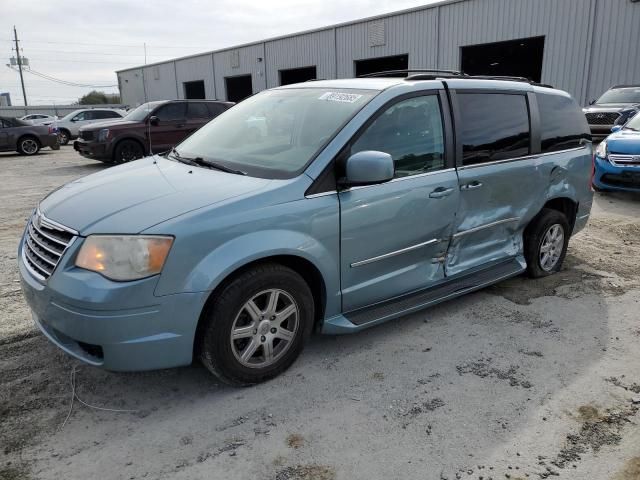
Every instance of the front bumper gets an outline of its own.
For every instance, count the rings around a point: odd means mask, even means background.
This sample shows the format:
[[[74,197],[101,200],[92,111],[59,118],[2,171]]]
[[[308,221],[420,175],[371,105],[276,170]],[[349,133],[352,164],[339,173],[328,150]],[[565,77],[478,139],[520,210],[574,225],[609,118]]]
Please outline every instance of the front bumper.
[[[83,156],[87,158],[105,161],[111,160],[111,152],[106,143],[90,142],[80,139],[73,142],[73,148]]]
[[[623,167],[615,166],[605,159],[595,156],[594,159],[595,168],[593,182],[594,186],[603,190],[632,191],[640,191],[640,167]]]
[[[611,134],[611,128],[615,125],[589,125],[593,141],[601,141]]]
[[[206,298],[206,292],[155,296],[154,290],[158,280],[158,276],[131,282],[113,282],[98,274],[74,267],[69,259],[74,257],[81,242],[76,242],[66,253],[51,277],[43,283],[35,278],[23,264],[21,250],[18,255],[22,289],[36,324],[47,338],[67,353],[86,363],[116,371],[142,371],[187,365],[192,362],[194,340],[198,320]]]

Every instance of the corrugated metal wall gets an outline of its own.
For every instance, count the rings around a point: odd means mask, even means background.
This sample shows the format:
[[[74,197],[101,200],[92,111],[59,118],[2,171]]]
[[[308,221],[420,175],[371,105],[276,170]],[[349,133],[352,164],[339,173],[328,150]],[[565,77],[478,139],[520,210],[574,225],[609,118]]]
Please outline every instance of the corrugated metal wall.
[[[215,99],[217,95],[215,88],[213,70],[213,58],[211,54],[204,55],[180,60],[176,60],[175,64],[176,68],[176,80],[178,85],[177,94],[177,98],[181,99],[185,98],[183,82],[203,80],[205,85],[205,92],[206,98]]]
[[[590,72],[586,99],[596,99],[608,88],[614,84],[640,83],[640,3],[618,0],[598,0],[595,13],[595,24],[593,40],[591,49]]]
[[[178,98],[175,67],[174,61],[171,62],[147,66],[143,67],[144,79],[144,88],[146,95],[146,101],[156,100],[173,99]]]
[[[409,54],[409,67],[460,69],[460,47],[537,36],[545,36],[542,81],[569,91],[582,104],[598,96],[613,84],[640,82],[640,2],[633,3],[629,0],[466,0],[451,2],[411,11],[271,40],[182,60],[171,61],[161,65],[160,79],[154,78],[152,66],[144,67],[145,90],[147,99],[172,98],[183,95],[182,82],[192,80],[204,80],[208,98],[226,99],[224,77],[251,74],[254,92],[279,85],[279,69],[316,66],[319,78],[338,78],[353,77],[355,60],[403,54]],[[123,101],[134,104],[130,99],[140,100],[140,86],[135,84],[137,69],[119,72]]]
[[[225,77],[230,77],[242,75],[251,74],[252,78],[253,91],[256,92],[266,89],[265,68],[265,52],[263,43],[256,44],[243,47],[214,53],[213,55],[215,70],[215,86],[219,99],[226,99]],[[234,59],[239,62],[235,63]]]
[[[369,46],[369,31],[373,22],[365,22],[346,26],[338,28],[336,34],[337,42],[338,78],[353,77],[355,73],[355,60],[404,54],[409,54],[409,68],[435,68],[437,60],[437,37],[438,29],[437,8],[388,17],[379,20],[384,23],[384,45]]]
[[[126,105],[135,106],[145,102],[144,86],[142,68],[138,69],[130,70],[118,73],[118,82],[121,95],[121,102]]]
[[[593,0],[472,0],[440,7],[440,68],[460,69],[460,47],[535,36],[545,36],[542,81],[571,92],[577,99],[582,100],[584,96],[583,80],[586,74],[585,67],[589,42],[588,37],[590,11]],[[627,0],[605,0],[614,2]]]
[[[335,61],[335,43],[334,30],[330,29],[267,42],[265,43],[267,64],[267,82],[268,88],[280,85],[279,70],[286,69],[311,66],[316,66],[316,73],[318,78],[336,78]]]

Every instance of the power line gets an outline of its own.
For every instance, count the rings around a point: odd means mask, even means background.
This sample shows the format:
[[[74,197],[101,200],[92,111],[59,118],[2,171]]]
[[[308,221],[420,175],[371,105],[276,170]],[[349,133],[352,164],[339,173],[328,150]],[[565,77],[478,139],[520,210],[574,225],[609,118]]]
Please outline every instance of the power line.
[[[84,84],[73,82],[68,81],[35,71],[33,69],[29,69],[24,71],[31,74],[48,80],[54,82],[69,86],[75,87],[96,88],[114,88],[119,85],[98,85]]]
[[[144,55],[144,53],[135,54],[117,53],[98,52],[92,51],[68,51],[64,50],[42,49],[37,49],[29,48],[29,52],[48,52],[64,54],[89,54],[93,55],[116,56],[131,56],[140,57]],[[166,56],[166,54],[147,54],[147,56],[151,56],[160,57]]]
[[[68,42],[44,41],[34,41],[26,40],[26,44],[27,43],[62,44],[76,45],[93,46],[99,46],[122,47],[141,47],[141,44],[112,44],[90,43]],[[187,49],[194,48],[198,49],[205,48],[210,48],[205,46],[179,46],[171,45],[173,46],[163,45],[165,46],[157,45],[146,45],[150,48],[178,49]],[[10,39],[6,39],[2,38],[0,41],[11,41]],[[25,39],[20,41],[25,42]]]

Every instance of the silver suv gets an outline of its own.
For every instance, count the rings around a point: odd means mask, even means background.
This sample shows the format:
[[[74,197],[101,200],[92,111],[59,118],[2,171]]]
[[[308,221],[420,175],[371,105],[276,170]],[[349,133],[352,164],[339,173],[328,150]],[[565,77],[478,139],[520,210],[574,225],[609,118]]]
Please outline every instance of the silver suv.
[[[79,109],[72,112],[60,119],[49,123],[45,123],[45,125],[51,124],[57,126],[59,133],[59,140],[61,145],[66,145],[70,140],[78,137],[80,128],[88,124],[122,118],[126,115],[126,111],[119,109],[97,108],[95,109]]]

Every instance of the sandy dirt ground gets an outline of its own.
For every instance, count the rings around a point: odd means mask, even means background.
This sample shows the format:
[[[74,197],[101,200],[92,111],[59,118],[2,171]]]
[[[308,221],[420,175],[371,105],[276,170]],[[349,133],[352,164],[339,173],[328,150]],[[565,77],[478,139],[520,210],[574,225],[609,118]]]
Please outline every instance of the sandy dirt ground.
[[[640,479],[640,196],[598,193],[589,227],[572,239],[564,271],[552,277],[534,281],[521,277],[353,336],[313,338],[299,360],[281,377],[253,388],[235,389],[220,385],[200,366],[137,374],[112,373],[85,366],[63,354],[35,330],[19,289],[16,249],[25,222],[35,204],[47,192],[72,179],[101,170],[106,166],[82,159],[68,146],[58,152],[46,151],[34,158],[0,153],[0,479],[244,479],[301,480],[410,479],[511,479],[544,478],[632,480]],[[77,397],[94,406],[125,411],[95,410],[75,401],[70,414],[72,370],[75,366]]]

